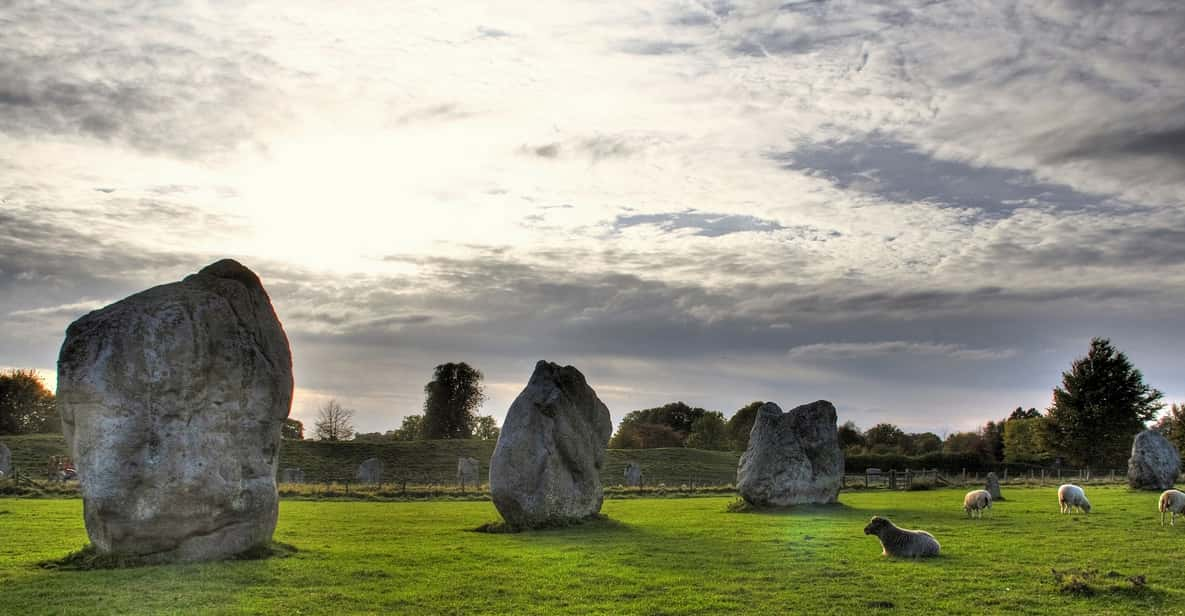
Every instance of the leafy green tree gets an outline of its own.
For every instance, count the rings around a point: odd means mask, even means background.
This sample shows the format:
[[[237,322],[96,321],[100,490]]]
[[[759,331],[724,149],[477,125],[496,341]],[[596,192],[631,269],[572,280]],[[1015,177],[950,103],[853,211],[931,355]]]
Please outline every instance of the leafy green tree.
[[[948,435],[943,444],[943,452],[951,454],[972,453],[983,456],[987,451],[982,435],[977,432],[957,432]]]
[[[1004,458],[1004,422],[999,422],[989,421],[981,428],[982,442],[991,461],[996,462],[1001,462]]]
[[[742,451],[747,449],[750,435],[758,410],[766,403],[762,401],[754,401],[736,411],[726,424],[733,449]]]
[[[1181,404],[1173,403],[1170,407],[1169,413],[1161,416],[1153,427],[1153,429],[1160,433],[1177,447],[1179,451],[1185,452],[1185,404]]]
[[[915,456],[935,452],[941,452],[943,443],[941,438],[932,432],[926,432],[924,433],[913,433],[907,435],[908,447],[907,454]]]
[[[54,394],[47,389],[36,371],[30,370],[16,369],[0,373],[0,434],[61,433],[61,423],[56,407]]]
[[[866,446],[875,453],[901,453],[905,450],[906,435],[900,428],[895,425],[887,423],[880,423],[867,430],[864,435]]]
[[[483,376],[481,372],[464,362],[450,363],[436,365],[433,378],[424,388],[425,393],[423,434],[426,439],[463,439],[472,438],[477,419],[476,412],[486,398],[482,382]]]
[[[497,422],[493,416],[479,416],[476,421],[476,425],[474,435],[478,440],[497,440],[500,434],[500,429]]]
[[[1015,418],[1009,419],[1004,425],[1004,446],[1005,456],[1004,461],[1010,463],[1041,463],[1046,461],[1051,457],[1048,453],[1047,446],[1047,423],[1044,417],[1038,417]]]
[[[653,408],[632,411],[623,418],[617,430],[621,437],[611,441],[611,447],[620,448],[631,448],[624,443],[656,443],[637,448],[656,447],[687,446],[695,423],[709,412],[702,408],[690,406],[680,401]],[[670,431],[656,429],[652,426],[666,426]],[[670,444],[673,438],[677,444]]]
[[[1039,417],[1042,415],[1034,408],[1025,409],[1019,405],[1008,417],[1008,421],[1016,419],[1029,419]]]
[[[688,447],[710,450],[723,450],[728,448],[729,440],[727,425],[722,413],[715,411],[704,412],[701,417],[693,422],[687,442]]]
[[[849,420],[838,426],[838,439],[840,448],[846,451],[852,448],[861,448],[865,446],[865,440],[862,433],[853,421]]]
[[[403,441],[423,440],[423,415],[409,415],[403,417],[401,427],[391,432],[393,439]]]
[[[643,449],[652,448],[683,447],[685,443],[685,434],[676,431],[668,425],[649,423],[633,423],[627,424],[623,423],[610,441],[609,447],[617,449]]]
[[[286,439],[295,440],[303,440],[304,436],[304,428],[303,423],[298,420],[291,418],[286,418],[282,426],[282,437]]]
[[[1106,338],[1093,338],[1087,355],[1073,362],[1069,371],[1063,372],[1061,386],[1054,389],[1052,404],[1047,413],[1050,441],[1055,451],[1075,465],[1088,466],[1120,466],[1128,457],[1133,437],[1163,408],[1162,393],[1144,383],[1142,373],[1134,367],[1125,354],[1119,351]]]

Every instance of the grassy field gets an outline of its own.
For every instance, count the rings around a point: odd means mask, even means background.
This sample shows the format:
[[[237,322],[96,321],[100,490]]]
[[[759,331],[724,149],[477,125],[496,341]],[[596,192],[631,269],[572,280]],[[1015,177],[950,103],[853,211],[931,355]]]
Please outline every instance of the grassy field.
[[[844,493],[839,506],[799,508],[786,513],[727,513],[730,497],[612,500],[603,507],[610,520],[568,529],[517,534],[482,534],[469,530],[497,516],[487,502],[392,503],[283,501],[276,539],[300,550],[294,556],[276,559],[84,572],[40,569],[37,562],[61,557],[86,543],[79,500],[0,499],[0,614],[259,613],[493,614],[876,613],[1180,614],[1185,608],[1181,553],[1185,553],[1185,527],[1159,527],[1155,494],[1131,492],[1121,487],[1099,487],[1089,490],[1096,511],[1089,516],[1059,516],[1053,488],[1014,488],[996,506],[994,519],[966,520],[961,510],[961,490]],[[925,562],[884,559],[876,540],[861,533],[871,514],[886,515],[903,526],[931,530],[943,545],[943,556]],[[1098,570],[1094,596],[1064,592],[1050,570]],[[1139,590],[1124,578],[1142,574],[1147,584]]]

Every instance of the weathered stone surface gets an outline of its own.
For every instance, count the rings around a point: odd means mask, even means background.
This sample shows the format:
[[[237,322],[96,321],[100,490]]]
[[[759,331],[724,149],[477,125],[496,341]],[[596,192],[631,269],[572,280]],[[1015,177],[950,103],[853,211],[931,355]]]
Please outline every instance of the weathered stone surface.
[[[1180,456],[1175,446],[1160,434],[1150,430],[1145,430],[1136,435],[1133,441],[1131,456],[1128,465],[1128,480],[1129,486],[1136,489],[1153,490],[1165,490],[1173,487],[1180,471]]]
[[[988,472],[985,483],[985,489],[991,496],[994,501],[1000,501],[1004,499],[1001,493],[998,477],[995,472]]]
[[[383,480],[384,463],[379,458],[370,458],[363,461],[357,469],[356,478],[359,482],[366,483],[379,483]]]
[[[599,474],[612,428],[609,412],[577,368],[539,361],[526,387],[510,406],[490,463],[489,476],[491,496],[496,507],[507,523],[514,527],[529,528],[587,518],[599,512],[603,497]]]
[[[281,483],[297,483],[295,484],[305,483],[305,476],[302,468],[295,467],[288,467],[281,469],[280,478]]]
[[[640,464],[631,461],[627,463],[624,474],[626,485],[632,487],[638,487],[642,485],[642,470]]]
[[[777,507],[813,503],[835,503],[842,483],[844,460],[838,441],[835,409],[831,403],[821,400],[784,412],[771,401],[759,409],[752,428],[748,447],[739,462],[737,488],[743,498],[752,505]]]
[[[12,470],[11,463],[11,451],[5,443],[0,442],[0,475],[6,476],[11,475]]]
[[[457,481],[460,486],[465,487],[472,487],[479,485],[480,463],[476,458],[468,457],[459,457],[457,464]]]
[[[57,398],[64,430],[81,482],[85,523],[92,544],[101,552],[134,555],[151,562],[196,561],[224,558],[271,540],[277,518],[276,467],[282,423],[289,413],[293,386],[290,349],[284,332],[258,276],[235,261],[223,259],[178,282],[155,287],[88,314],[70,325],[59,356]]]

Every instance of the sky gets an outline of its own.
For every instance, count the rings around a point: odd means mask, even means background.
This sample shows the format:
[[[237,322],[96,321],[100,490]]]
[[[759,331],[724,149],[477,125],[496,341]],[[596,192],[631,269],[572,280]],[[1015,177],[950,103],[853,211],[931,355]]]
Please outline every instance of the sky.
[[[359,431],[386,431],[422,409],[424,385],[439,362],[467,361],[485,373],[488,399],[481,412],[501,419],[540,358],[578,367],[619,421],[626,412],[677,400],[729,414],[752,400],[773,400],[785,408],[823,398],[863,428],[884,421],[941,434],[973,428],[1018,406],[1046,408],[1060,376],[1096,336],[1109,337],[1171,402],[1185,396],[1185,2],[1092,0],[533,2],[27,2],[0,4],[0,367],[38,368],[51,384],[65,328],[74,318],[140,290],[181,278],[222,257],[233,257],[259,273],[291,341],[296,384],[292,415],[310,426],[319,405],[332,398],[353,409]]]

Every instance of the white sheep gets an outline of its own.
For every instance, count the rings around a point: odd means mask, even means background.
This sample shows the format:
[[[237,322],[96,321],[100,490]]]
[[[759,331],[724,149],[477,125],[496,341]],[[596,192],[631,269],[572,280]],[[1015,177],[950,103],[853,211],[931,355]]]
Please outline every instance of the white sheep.
[[[1160,495],[1159,502],[1159,510],[1161,513],[1161,524],[1163,527],[1164,521],[1164,516],[1166,512],[1170,514],[1170,525],[1175,527],[1175,514],[1185,514],[1185,493],[1175,489],[1170,489],[1165,491]]]
[[[874,516],[864,530],[865,535],[877,535],[883,549],[882,555],[900,557],[923,557],[938,556],[941,544],[927,531],[904,529],[897,527],[889,520],[878,516]]]
[[[989,491],[982,489],[969,491],[965,496],[964,501],[964,509],[969,518],[975,517],[982,518],[984,509],[991,510],[993,502],[992,497]]]
[[[1082,488],[1076,485],[1070,484],[1063,484],[1058,489],[1058,500],[1061,513],[1072,513],[1072,509],[1076,507],[1084,513],[1089,514],[1091,510],[1091,504],[1087,499]]]

